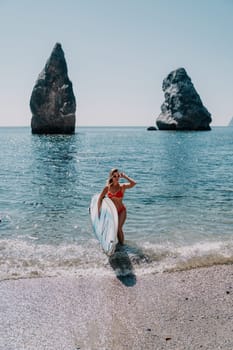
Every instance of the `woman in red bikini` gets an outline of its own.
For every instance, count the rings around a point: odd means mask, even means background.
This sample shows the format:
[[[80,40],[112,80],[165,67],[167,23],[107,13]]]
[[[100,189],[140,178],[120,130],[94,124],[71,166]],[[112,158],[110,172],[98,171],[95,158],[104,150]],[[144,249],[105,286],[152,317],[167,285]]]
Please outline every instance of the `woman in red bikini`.
[[[101,206],[103,198],[107,195],[113,202],[115,204],[118,214],[118,239],[119,243],[123,245],[124,243],[124,234],[122,228],[124,223],[126,219],[126,208],[122,201],[123,199],[124,194],[125,190],[134,187],[136,184],[136,182],[123,173],[119,173],[118,169],[114,169],[110,172],[107,184],[104,188],[99,197],[98,206],[98,210],[100,211]],[[128,183],[119,184],[119,179],[121,178],[125,178],[128,182]]]

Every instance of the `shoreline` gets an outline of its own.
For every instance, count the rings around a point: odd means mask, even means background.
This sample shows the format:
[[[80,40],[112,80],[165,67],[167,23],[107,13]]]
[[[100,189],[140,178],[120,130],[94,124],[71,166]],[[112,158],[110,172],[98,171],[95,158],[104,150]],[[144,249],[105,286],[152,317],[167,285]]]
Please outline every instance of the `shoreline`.
[[[98,275],[99,276],[125,275],[130,273],[138,275],[166,272],[176,272],[199,268],[221,265],[233,264],[233,247],[232,243],[215,241],[217,242],[202,243],[180,247],[148,244],[142,245],[129,241],[122,247],[117,248],[115,254],[110,257],[103,253],[98,241],[93,238],[84,245],[75,243],[76,244],[46,245],[29,243],[24,240],[0,240],[1,260],[0,282],[6,280],[15,280],[31,278],[62,277],[75,277]]]
[[[1,313],[0,332],[0,349],[49,350],[58,349],[75,350],[88,350],[163,349],[233,349],[233,328],[232,324],[233,296],[233,265],[219,265],[210,267],[176,272],[168,272],[127,277],[106,276],[52,277],[0,281],[0,309]]]

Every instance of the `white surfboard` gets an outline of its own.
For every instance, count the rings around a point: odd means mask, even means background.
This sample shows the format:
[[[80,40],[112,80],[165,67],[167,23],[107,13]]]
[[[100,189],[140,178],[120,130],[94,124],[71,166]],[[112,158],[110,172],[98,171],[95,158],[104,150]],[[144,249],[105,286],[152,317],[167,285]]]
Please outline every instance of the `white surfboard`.
[[[101,245],[105,253],[110,256],[114,253],[117,242],[118,220],[118,216],[116,208],[113,202],[108,198],[104,198],[102,202],[101,209],[100,218],[98,215],[98,199],[100,194],[96,194],[91,198],[90,211],[92,224],[95,234]]]

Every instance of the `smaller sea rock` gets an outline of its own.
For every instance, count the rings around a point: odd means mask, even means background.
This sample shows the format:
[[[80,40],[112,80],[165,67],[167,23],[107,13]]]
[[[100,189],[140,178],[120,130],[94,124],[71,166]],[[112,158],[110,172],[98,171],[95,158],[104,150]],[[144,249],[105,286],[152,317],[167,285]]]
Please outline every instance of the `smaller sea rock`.
[[[151,126],[146,129],[149,131],[153,131],[157,130],[157,128],[153,126]]]
[[[198,131],[203,130],[210,130],[211,115],[202,103],[200,97],[196,91],[189,76],[187,74],[184,68],[180,68],[174,71],[173,71],[164,79],[162,87],[164,92],[165,100],[161,107],[161,113],[155,122],[160,130],[193,130]]]

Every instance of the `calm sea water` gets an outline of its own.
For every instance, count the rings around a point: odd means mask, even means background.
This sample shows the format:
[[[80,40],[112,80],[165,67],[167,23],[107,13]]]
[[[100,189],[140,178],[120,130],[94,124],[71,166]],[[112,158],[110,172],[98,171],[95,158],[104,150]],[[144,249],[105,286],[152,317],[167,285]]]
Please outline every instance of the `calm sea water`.
[[[136,274],[160,271],[186,269],[193,267],[233,262],[233,128],[215,127],[209,132],[170,132],[162,131],[150,132],[143,128],[77,128],[75,136],[40,136],[31,134],[30,128],[0,128],[0,267],[0,279],[41,276],[54,276],[66,274],[126,273],[130,270]],[[102,190],[107,178],[109,171],[113,166],[137,180],[137,186],[127,191],[124,197],[128,216],[124,229],[127,244],[110,260],[102,251],[93,233],[88,210],[92,195]]]

